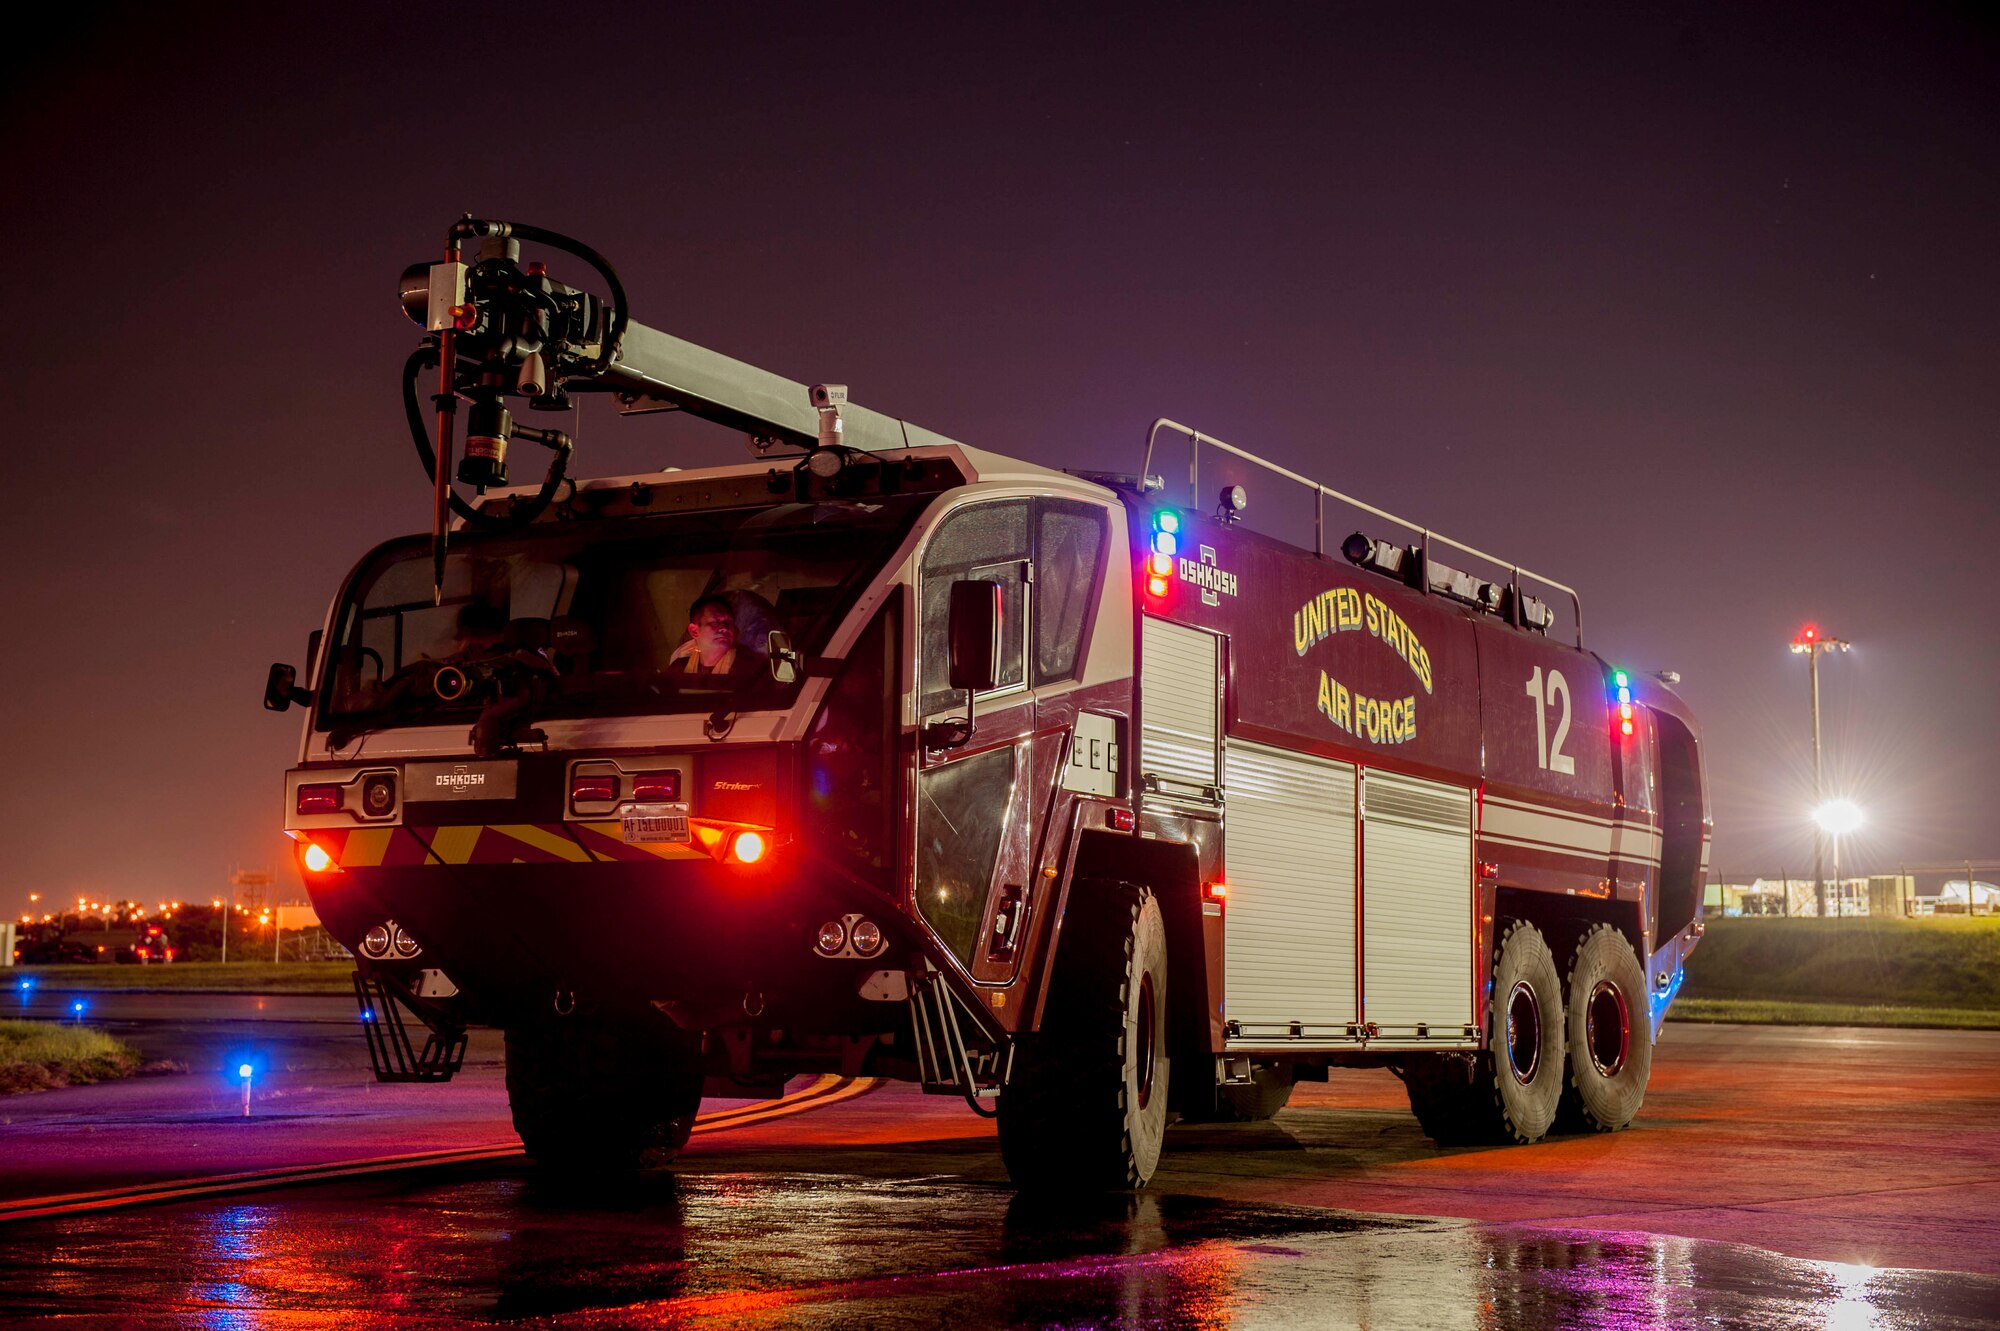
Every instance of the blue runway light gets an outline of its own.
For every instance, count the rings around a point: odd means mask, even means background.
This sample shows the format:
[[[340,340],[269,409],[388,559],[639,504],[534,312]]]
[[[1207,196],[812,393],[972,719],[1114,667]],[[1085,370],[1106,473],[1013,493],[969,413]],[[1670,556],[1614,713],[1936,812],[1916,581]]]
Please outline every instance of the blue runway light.
[[[252,1065],[248,1063],[239,1065],[238,1072],[239,1077],[248,1080],[253,1074],[253,1070]]]
[[[363,1023],[373,1022],[374,1018],[374,1013],[372,1008],[365,1008],[361,1010],[360,1019]]]

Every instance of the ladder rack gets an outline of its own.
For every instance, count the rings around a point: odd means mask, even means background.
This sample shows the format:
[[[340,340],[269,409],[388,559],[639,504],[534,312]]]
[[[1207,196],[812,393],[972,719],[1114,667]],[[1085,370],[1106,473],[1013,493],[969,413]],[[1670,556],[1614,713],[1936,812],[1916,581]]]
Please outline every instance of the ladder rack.
[[[1324,534],[1324,501],[1329,498],[1418,534],[1424,565],[1429,566],[1433,541],[1509,571],[1511,603],[1518,607],[1521,602],[1521,583],[1523,578],[1566,595],[1572,607],[1576,646],[1582,647],[1580,597],[1574,588],[1441,534],[1419,524],[1369,504],[1186,425],[1163,417],[1156,419],[1149,430],[1139,475],[1141,488],[1150,488],[1154,480],[1151,465],[1160,431],[1169,430],[1185,436],[1190,442],[1190,494],[1195,505],[1200,503],[1199,452],[1202,445],[1210,445],[1314,492],[1314,554],[1326,557]],[[1421,583],[1428,590],[1428,578]]]

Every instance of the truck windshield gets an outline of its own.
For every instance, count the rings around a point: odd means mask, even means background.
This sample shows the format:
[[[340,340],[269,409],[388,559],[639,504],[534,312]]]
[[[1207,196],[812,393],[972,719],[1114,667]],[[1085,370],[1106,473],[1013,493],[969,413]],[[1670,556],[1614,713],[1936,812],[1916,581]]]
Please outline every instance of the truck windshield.
[[[518,699],[534,719],[702,711],[783,705],[798,685],[774,683],[767,656],[771,632],[783,630],[798,653],[818,654],[871,575],[895,549],[930,496],[904,495],[858,502],[793,503],[686,514],[598,519],[498,535],[455,535],[439,604],[434,604],[428,537],[413,537],[383,547],[356,573],[337,615],[318,722],[321,729],[352,731],[465,720],[504,698]]]

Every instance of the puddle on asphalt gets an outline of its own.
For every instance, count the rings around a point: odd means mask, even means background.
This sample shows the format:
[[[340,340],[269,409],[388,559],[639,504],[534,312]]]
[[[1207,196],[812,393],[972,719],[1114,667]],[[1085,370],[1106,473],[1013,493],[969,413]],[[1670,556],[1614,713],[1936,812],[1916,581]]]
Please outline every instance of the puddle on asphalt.
[[[58,1314],[79,1324],[232,1328],[337,1323],[346,1331],[382,1324],[520,1322],[549,1327],[1002,1326],[1200,1328],[1288,1325],[1484,1331],[1682,1327],[1964,1328],[2000,1325],[2000,1279],[1805,1262],[1734,1245],[1642,1234],[1570,1232],[1340,1213],[1159,1193],[1107,1199],[1040,1200],[964,1179],[692,1173],[595,1191],[552,1187],[516,1170],[490,1168],[445,1177],[323,1188],[0,1228],[0,1323]]]

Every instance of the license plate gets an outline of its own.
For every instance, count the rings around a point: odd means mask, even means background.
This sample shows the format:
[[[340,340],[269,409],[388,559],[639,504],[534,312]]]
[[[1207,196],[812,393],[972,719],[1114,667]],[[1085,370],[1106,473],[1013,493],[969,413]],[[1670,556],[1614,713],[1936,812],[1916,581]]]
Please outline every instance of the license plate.
[[[648,805],[634,806],[624,811],[621,817],[623,839],[626,844],[687,843],[691,840],[687,805]]]

